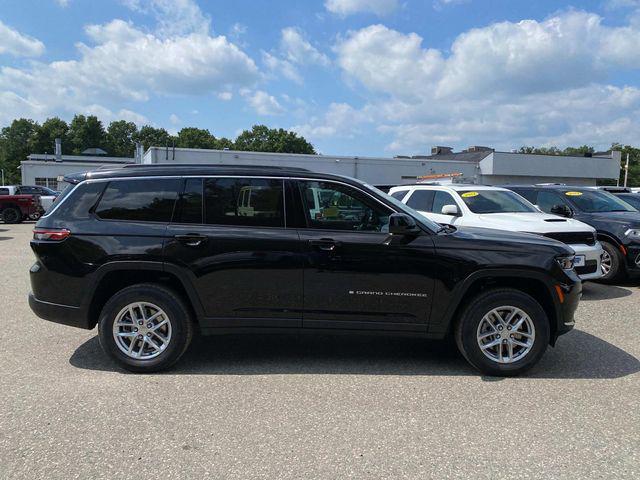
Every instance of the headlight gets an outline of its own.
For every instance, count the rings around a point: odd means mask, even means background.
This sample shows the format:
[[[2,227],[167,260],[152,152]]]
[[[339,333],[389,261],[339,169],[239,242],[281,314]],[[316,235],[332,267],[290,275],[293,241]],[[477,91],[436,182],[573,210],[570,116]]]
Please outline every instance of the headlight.
[[[626,236],[632,239],[640,241],[640,229],[628,229],[625,233]]]
[[[571,255],[569,256],[556,257],[556,260],[559,266],[564,270],[572,270],[574,267],[574,262],[575,256]]]

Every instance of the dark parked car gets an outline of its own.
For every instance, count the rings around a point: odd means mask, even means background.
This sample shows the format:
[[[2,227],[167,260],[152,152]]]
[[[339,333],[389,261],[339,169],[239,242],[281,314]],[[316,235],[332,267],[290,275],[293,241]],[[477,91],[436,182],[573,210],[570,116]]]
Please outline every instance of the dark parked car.
[[[597,236],[603,247],[604,252],[601,264],[604,275],[600,281],[611,283],[622,281],[629,275],[636,275],[640,273],[640,212],[632,206],[609,192],[586,187],[576,187],[561,185],[532,185],[527,186],[510,186],[506,187],[520,194],[539,207],[542,211],[576,219],[592,226],[597,230]]]
[[[640,194],[633,192],[630,188],[624,187],[599,187],[600,189],[608,192],[612,194],[621,199],[636,209],[640,211]]]
[[[91,330],[97,323],[101,346],[125,369],[142,372],[164,369],[178,360],[189,344],[194,328],[205,334],[295,332],[385,333],[441,339],[451,334],[469,363],[488,375],[516,375],[536,364],[548,346],[573,327],[575,310],[581,294],[581,284],[573,268],[573,251],[556,240],[525,234],[472,228],[458,229],[438,226],[394,199],[357,180],[298,169],[237,166],[134,166],[67,176],[70,186],[36,226],[31,246],[37,259],[30,271],[32,289],[29,304],[38,317]],[[319,195],[331,199],[321,206],[308,202]],[[339,206],[349,205],[348,215]]]

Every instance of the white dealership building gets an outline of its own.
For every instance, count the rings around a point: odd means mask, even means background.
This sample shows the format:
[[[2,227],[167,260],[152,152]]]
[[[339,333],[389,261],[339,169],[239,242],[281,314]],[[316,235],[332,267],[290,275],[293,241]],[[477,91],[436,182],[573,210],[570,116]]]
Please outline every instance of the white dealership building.
[[[289,154],[162,147],[151,147],[144,154],[139,147],[136,156],[130,158],[84,155],[80,156],[33,154],[21,163],[22,183],[45,185],[57,189],[59,178],[65,174],[132,163],[159,164],[265,165],[299,167],[314,171],[351,176],[375,185],[394,185],[410,183],[443,175],[451,176],[458,182],[494,185],[501,184],[560,183],[575,185],[595,185],[598,179],[617,180],[620,172],[621,154],[617,151],[597,153],[590,156],[570,156],[527,154],[511,152],[500,152],[486,147],[472,146],[460,152],[454,152],[448,147],[433,147],[430,155],[406,157],[369,157]]]

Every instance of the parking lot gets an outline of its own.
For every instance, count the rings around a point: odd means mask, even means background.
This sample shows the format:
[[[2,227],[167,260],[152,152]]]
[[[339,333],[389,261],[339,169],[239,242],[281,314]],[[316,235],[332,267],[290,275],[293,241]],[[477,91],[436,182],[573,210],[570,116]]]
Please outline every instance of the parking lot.
[[[622,286],[585,285],[575,330],[562,338],[526,377],[505,379],[478,376],[450,345],[411,339],[288,336],[211,337],[196,340],[176,369],[160,375],[132,375],[116,368],[101,350],[95,333],[37,320],[27,305],[28,273],[33,257],[28,245],[33,223],[0,226],[0,249],[2,313],[0,379],[0,478],[251,478],[638,478],[640,471],[640,365],[639,282]]]

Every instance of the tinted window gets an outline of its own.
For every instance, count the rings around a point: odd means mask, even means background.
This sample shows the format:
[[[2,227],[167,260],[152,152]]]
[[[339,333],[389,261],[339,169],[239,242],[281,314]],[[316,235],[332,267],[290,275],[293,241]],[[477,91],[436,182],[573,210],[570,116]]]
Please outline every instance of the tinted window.
[[[307,219],[311,228],[363,231],[388,231],[388,221],[391,210],[363,194],[355,189],[345,185],[330,182],[300,181],[304,200]]]
[[[560,195],[554,192],[550,191],[543,191],[538,192],[538,201],[537,206],[544,212],[551,213],[552,207],[559,205],[564,205],[568,207],[567,203],[563,199]]]
[[[398,200],[402,200],[406,194],[408,190],[399,190],[401,191],[397,191],[389,195],[392,197]]]
[[[536,212],[536,209],[515,193],[510,191],[496,190],[472,190],[462,191],[462,190],[457,193],[469,209],[473,212],[479,214]]]
[[[34,187],[29,187],[21,186],[20,188],[19,186],[18,194],[27,194],[31,195],[40,194],[40,190]]]
[[[175,201],[180,183],[180,179],[146,179],[142,180],[120,180],[110,182],[104,192],[95,213],[101,218],[115,220],[169,222],[171,218]]]
[[[0,195],[8,195],[10,194],[9,189],[5,188],[0,188]]]
[[[436,191],[434,197],[433,206],[431,212],[437,214],[441,214],[443,206],[448,205],[457,205],[457,204],[450,193],[442,191]]]
[[[608,192],[592,190],[567,190],[562,192],[566,199],[580,210],[591,213],[598,212],[635,211],[635,209]]]
[[[535,190],[531,189],[522,189],[506,187],[520,195],[526,199],[531,203],[535,205],[537,204],[537,193]]]
[[[235,225],[283,227],[284,221],[283,181],[274,179],[242,178],[217,178],[213,179],[205,179],[204,185],[205,203],[205,223],[221,225]]]
[[[630,193],[632,194],[622,194],[617,197],[621,199],[630,205],[637,209],[640,209],[640,194],[636,194]]]
[[[192,223],[199,224],[203,223],[203,180],[196,178],[189,178],[185,180],[185,185],[184,190],[180,197],[179,203],[178,212],[174,221],[178,223]]]
[[[415,190],[411,195],[406,203],[410,207],[416,210],[421,211],[425,211],[430,212],[432,207],[434,195],[435,191],[425,190]]]

